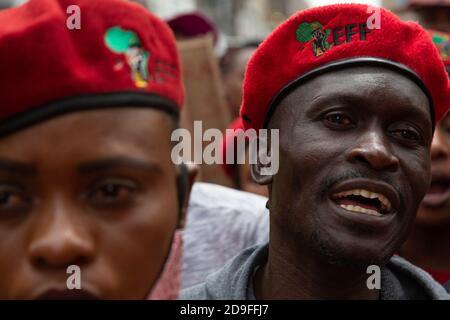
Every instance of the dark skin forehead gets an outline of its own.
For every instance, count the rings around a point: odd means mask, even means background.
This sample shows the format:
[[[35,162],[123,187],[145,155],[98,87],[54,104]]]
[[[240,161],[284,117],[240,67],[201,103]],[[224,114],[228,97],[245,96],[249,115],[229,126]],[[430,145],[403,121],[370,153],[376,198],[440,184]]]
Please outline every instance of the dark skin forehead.
[[[142,157],[149,164],[157,165],[162,164],[171,164],[170,157],[171,144],[170,139],[171,132],[175,127],[175,122],[171,116],[155,109],[125,108],[119,109],[94,110],[69,114],[53,118],[28,128],[21,130],[14,134],[0,138],[0,152],[4,157],[9,155],[30,165],[30,167],[38,165],[38,160],[44,160],[48,163],[57,162],[51,160],[60,154],[73,162],[88,162],[92,157],[96,159],[127,156]],[[48,157],[42,150],[47,149],[52,152],[53,157]],[[165,148],[169,152],[159,152]],[[72,154],[72,159],[68,155]]]
[[[432,129],[432,122],[430,110],[430,103],[426,95],[420,87],[414,82],[400,73],[384,67],[366,66],[368,67],[353,67],[326,73],[314,78],[291,91],[278,107],[269,123],[269,128],[286,128],[286,119],[292,119],[288,124],[293,125],[300,115],[304,112],[311,113],[319,110],[321,106],[333,104],[344,104],[353,106],[362,112],[374,112],[387,121],[403,120],[410,121],[420,127],[427,139],[431,141]],[[287,116],[280,117],[282,113],[288,113]]]

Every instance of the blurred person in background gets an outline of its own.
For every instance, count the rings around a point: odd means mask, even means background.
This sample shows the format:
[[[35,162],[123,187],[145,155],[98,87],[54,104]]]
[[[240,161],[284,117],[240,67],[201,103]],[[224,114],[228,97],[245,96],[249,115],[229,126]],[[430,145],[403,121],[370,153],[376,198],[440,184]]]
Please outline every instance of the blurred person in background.
[[[179,14],[167,20],[169,25],[175,33],[182,66],[183,82],[186,94],[185,106],[180,123],[181,127],[194,134],[194,121],[200,121],[203,130],[214,129],[224,131],[230,120],[229,114],[224,95],[219,66],[219,57],[224,38],[213,21],[201,12],[195,11]],[[203,162],[198,162],[199,171],[198,180],[227,186],[232,186],[230,179],[223,173],[220,164],[207,164]],[[194,162],[192,158],[183,160]]]
[[[401,255],[427,271],[438,281],[443,284],[446,284],[446,288],[450,291],[450,169],[450,116],[448,113],[438,124],[435,131],[431,148],[431,160],[432,176],[431,185],[419,208],[415,223],[407,240],[400,251]],[[430,31],[430,35],[440,52],[450,77],[450,35],[434,31]]]
[[[267,198],[227,188],[219,185],[201,182],[196,182],[192,189],[185,228],[182,232],[183,246],[181,288],[187,288],[203,282],[207,276],[221,268],[229,260],[242,250],[254,245],[266,242],[268,238],[268,215],[265,206]],[[185,40],[200,38],[208,34],[212,35],[214,56],[194,56],[195,59],[206,59],[200,61],[202,76],[211,71],[212,67],[218,67],[218,59],[223,51],[223,38],[213,21],[201,12],[196,11],[179,14],[166,21],[176,36],[179,45]],[[211,92],[205,93],[204,87],[192,86],[186,82],[198,80],[194,74],[199,70],[195,69],[185,81],[186,95],[188,102],[190,96],[194,97],[186,107],[182,112],[191,112],[188,118],[192,117],[196,120],[202,120],[205,128],[213,121],[217,123],[221,115],[218,101],[208,101],[204,104],[204,97],[211,97]],[[209,81],[221,80],[211,73]],[[184,67],[185,72],[192,65]],[[209,110],[198,110],[203,107]]]
[[[201,12],[196,11],[178,14],[166,21],[175,34],[176,38],[180,40],[193,38],[210,34],[213,36],[214,52],[219,59],[226,51],[227,43],[224,36],[213,21],[207,16]]]
[[[182,282],[182,290],[204,282],[207,277],[221,268],[231,259],[243,250],[254,245],[267,243],[269,235],[269,215],[266,206],[267,198],[258,195],[229,188],[214,184],[196,182],[192,189],[188,210],[186,226],[182,233],[183,239]]]
[[[240,46],[229,48],[227,52],[221,60],[220,63],[226,99],[229,107],[230,115],[234,118],[238,118],[242,100],[242,87],[247,63],[259,44],[259,42],[247,42]]]
[[[9,8],[14,6],[18,4],[18,2],[14,0],[0,0],[0,10]]]
[[[408,8],[411,9],[419,16],[420,22],[425,28],[429,28],[437,30],[448,33],[450,33],[450,0],[408,0]]]

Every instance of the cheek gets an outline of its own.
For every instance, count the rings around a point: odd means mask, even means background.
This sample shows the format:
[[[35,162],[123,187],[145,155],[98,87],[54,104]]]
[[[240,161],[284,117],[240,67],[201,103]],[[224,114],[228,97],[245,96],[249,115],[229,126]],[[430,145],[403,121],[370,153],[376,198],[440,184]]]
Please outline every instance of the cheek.
[[[293,186],[301,187],[303,193],[315,189],[323,179],[327,177],[334,168],[334,163],[338,162],[344,151],[344,141],[336,140],[336,137],[330,137],[325,134],[314,126],[307,126],[306,124],[292,130],[293,134],[281,137],[280,142],[280,169]]]
[[[6,259],[4,258],[0,259],[0,275],[2,275],[2,279],[0,282],[0,299],[7,299],[10,295],[20,283],[26,282],[27,278],[27,259],[24,242],[24,237],[22,233],[17,231],[11,232],[10,228],[6,229],[2,225],[0,232],[0,257],[9,257]]]
[[[414,153],[412,152],[400,154],[402,165],[404,172],[404,179],[408,187],[413,198],[411,202],[417,207],[422,200],[426,193],[428,189],[431,179],[431,171],[429,150],[424,150],[426,151]]]
[[[170,249],[172,237],[177,225],[178,209],[176,201],[176,194],[171,195],[150,196],[148,201],[142,203],[131,211],[126,219],[108,226],[104,239],[105,249],[105,261],[113,268],[119,283],[121,294],[127,296],[131,294],[140,299],[149,291],[156,281],[163,266]]]
[[[317,199],[319,199],[321,184],[333,168],[333,162],[342,153],[338,148],[339,144],[335,143],[331,145],[325,142],[324,137],[314,131],[309,127],[305,126],[300,130],[292,130],[293,134],[283,136],[283,132],[280,136],[280,167],[278,172],[273,181],[271,205],[276,208],[275,212],[282,212],[284,216],[279,219],[288,219],[287,223],[297,229],[304,228],[307,219],[313,219],[305,214],[308,212],[313,212],[312,208],[317,206]]]

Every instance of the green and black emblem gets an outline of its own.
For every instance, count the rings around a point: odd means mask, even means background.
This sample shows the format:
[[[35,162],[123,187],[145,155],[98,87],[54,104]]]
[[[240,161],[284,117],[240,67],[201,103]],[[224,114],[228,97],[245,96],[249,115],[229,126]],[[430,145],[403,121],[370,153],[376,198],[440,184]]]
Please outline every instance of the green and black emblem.
[[[147,86],[149,79],[148,68],[148,64],[150,56],[150,53],[142,47],[140,40],[137,34],[133,31],[125,30],[118,26],[116,26],[107,30],[105,37],[105,43],[109,49],[116,53],[121,53],[125,54],[128,63],[131,69],[132,79],[137,87],[144,88]]]
[[[303,22],[298,28],[296,32],[296,37],[299,42],[306,43],[312,40],[313,50],[316,57],[320,56],[332,47],[332,44],[328,43],[327,39],[330,34],[330,30],[328,29],[322,30],[323,26],[319,22],[315,22],[311,23]]]

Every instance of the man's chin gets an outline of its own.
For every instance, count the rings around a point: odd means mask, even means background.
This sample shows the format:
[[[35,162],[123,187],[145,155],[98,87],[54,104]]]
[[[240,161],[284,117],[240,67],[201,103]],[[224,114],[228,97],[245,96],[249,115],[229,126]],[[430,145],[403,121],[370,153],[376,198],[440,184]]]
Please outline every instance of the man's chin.
[[[328,264],[341,268],[351,269],[360,272],[366,272],[368,266],[373,265],[381,266],[387,263],[392,255],[392,254],[387,255],[383,252],[380,251],[381,245],[377,249],[371,248],[358,247],[354,245],[350,247],[336,242],[321,236],[319,232],[314,232],[311,238],[311,244],[313,248],[323,260]]]

